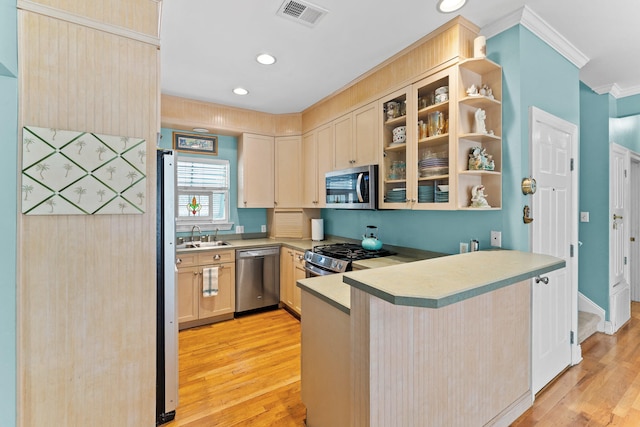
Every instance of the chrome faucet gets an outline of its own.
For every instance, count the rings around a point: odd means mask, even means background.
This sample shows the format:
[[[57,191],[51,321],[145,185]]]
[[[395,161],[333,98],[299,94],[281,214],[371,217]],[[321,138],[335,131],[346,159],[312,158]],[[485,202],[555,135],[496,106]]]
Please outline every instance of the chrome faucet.
[[[217,236],[219,229],[220,228],[215,228],[215,231],[213,240],[214,242],[217,241]]]
[[[197,227],[199,237],[201,237],[201,230],[199,226],[198,225],[194,225],[192,228],[191,235],[191,240],[193,243],[194,239],[194,232]]]

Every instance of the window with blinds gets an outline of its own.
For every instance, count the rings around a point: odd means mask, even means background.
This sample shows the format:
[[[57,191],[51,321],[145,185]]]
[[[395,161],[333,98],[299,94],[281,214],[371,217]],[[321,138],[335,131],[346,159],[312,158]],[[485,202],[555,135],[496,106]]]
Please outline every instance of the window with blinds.
[[[229,222],[229,193],[230,171],[229,162],[225,160],[213,160],[201,158],[195,158],[179,157],[177,163],[177,224],[198,224],[209,223],[216,224]]]

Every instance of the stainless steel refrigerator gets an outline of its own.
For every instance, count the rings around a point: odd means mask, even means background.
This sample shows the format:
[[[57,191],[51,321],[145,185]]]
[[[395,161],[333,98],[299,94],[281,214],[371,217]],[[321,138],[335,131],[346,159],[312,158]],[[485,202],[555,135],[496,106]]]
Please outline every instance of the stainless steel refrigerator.
[[[176,165],[175,156],[172,151],[161,150],[157,151],[157,222],[156,226],[157,262],[157,313],[156,416],[156,426],[174,420],[178,399],[178,335],[177,312],[177,278],[175,236],[175,189]]]

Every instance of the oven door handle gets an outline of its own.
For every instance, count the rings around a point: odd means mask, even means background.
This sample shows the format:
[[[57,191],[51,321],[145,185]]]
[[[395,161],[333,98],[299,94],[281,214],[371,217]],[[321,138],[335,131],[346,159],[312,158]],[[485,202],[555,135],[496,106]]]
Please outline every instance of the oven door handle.
[[[308,273],[307,277],[314,277],[327,275],[334,274],[333,272],[321,270],[320,269],[316,270],[313,270],[306,266],[305,265],[304,269],[306,273]]]
[[[356,190],[357,196],[359,203],[363,203],[364,201],[362,194],[361,187],[364,174],[363,172],[362,172],[358,174],[358,176],[356,186]]]

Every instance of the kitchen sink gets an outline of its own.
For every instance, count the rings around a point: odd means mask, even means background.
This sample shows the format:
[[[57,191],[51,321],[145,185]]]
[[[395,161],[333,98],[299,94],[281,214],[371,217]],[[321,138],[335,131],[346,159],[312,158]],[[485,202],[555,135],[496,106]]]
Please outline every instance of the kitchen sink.
[[[216,247],[231,246],[230,242],[222,241],[214,241],[210,242],[196,241],[191,242],[187,242],[183,244],[177,245],[177,249],[186,248],[203,248]]]

